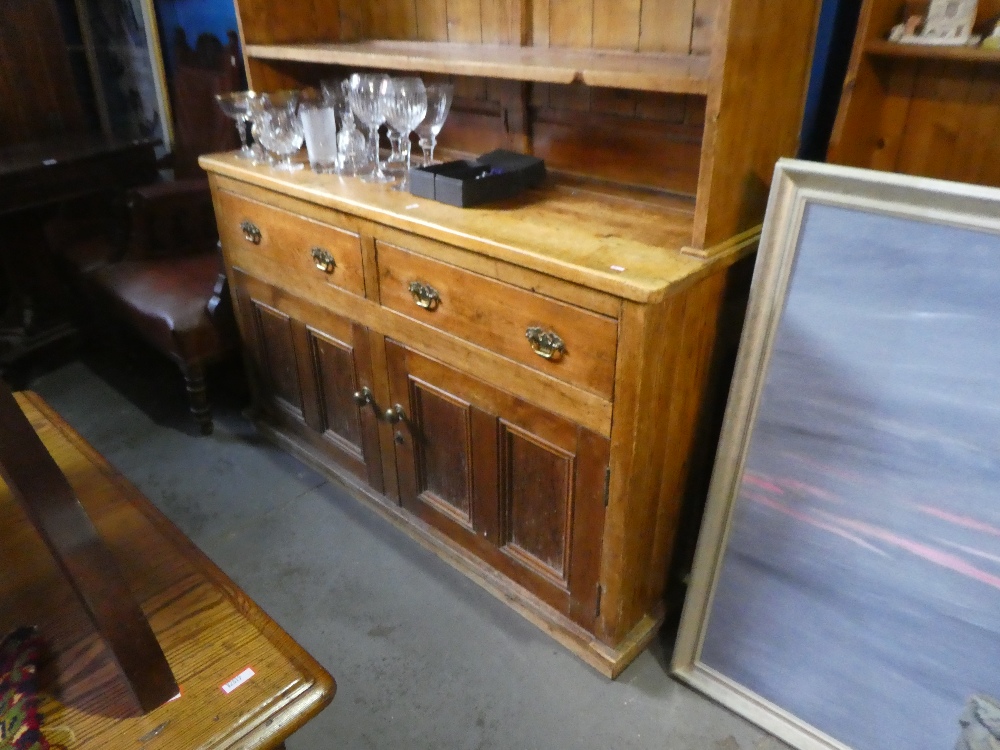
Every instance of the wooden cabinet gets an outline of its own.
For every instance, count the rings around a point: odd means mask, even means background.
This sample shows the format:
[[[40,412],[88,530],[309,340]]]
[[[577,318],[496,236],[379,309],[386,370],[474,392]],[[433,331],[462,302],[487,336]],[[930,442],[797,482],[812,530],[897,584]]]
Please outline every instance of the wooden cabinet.
[[[903,0],[864,0],[854,45],[828,153],[829,162],[929,177],[1000,186],[1000,147],[996,136],[1000,123],[1000,51],[976,48],[906,45],[886,40],[892,26],[901,19]],[[1000,7],[994,0],[984,0],[979,3],[979,22],[995,17]]]
[[[334,175],[280,172],[226,155],[201,157],[211,180],[223,249],[249,359],[260,428],[283,446],[341,480],[380,512],[607,675],[616,676],[654,636],[686,573],[748,290],[749,270],[776,158],[795,153],[819,2],[813,0],[647,0],[629,5],[587,0],[502,0],[496,3],[304,0],[236,0],[251,86],[259,90],[308,85],[360,68],[409,71],[454,82],[456,97],[440,140],[449,155],[506,147],[544,157],[550,174],[542,185],[512,200],[466,210]]]
[[[391,340],[387,342],[387,361],[395,431],[394,440],[402,506],[580,625],[591,627],[598,613],[598,567],[609,466],[609,441],[605,438]]]
[[[251,366],[257,404],[271,419],[303,438],[338,464],[380,491],[384,489],[378,434],[378,416],[370,396],[372,377],[366,329],[359,324],[287,294],[240,271],[235,271],[233,280],[243,336]]]

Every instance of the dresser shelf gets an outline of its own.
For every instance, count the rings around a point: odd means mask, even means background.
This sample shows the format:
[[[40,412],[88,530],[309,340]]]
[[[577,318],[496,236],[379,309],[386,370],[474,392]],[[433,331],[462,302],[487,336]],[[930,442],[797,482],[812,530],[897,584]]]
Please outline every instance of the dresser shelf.
[[[707,95],[709,88],[709,55],[660,54],[607,51],[435,42],[383,40],[368,40],[349,43],[279,44],[250,44],[246,51],[249,58],[338,65],[402,71],[414,71],[560,84],[579,82],[592,86],[681,94]]]
[[[1000,64],[1000,50],[984,49],[976,47],[923,45],[917,44],[904,44],[883,40],[871,40],[865,46],[866,53],[875,57],[982,63]]]

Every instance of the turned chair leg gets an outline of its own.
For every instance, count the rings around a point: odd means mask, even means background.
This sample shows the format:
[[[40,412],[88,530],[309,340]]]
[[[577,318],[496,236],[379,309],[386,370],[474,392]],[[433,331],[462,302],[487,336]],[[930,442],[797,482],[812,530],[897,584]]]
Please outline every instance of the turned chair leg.
[[[187,365],[182,368],[189,400],[190,410],[196,421],[203,435],[210,435],[213,431],[213,424],[207,389],[207,385],[203,365]]]

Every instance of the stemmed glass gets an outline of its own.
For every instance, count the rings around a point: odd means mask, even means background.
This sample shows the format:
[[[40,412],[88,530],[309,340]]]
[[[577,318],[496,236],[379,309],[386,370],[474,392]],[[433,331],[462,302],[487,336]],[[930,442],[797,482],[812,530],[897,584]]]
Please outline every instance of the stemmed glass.
[[[392,144],[392,153],[388,163],[401,165],[403,176],[402,182],[393,189],[400,190],[408,189],[412,145],[410,141],[410,134],[425,117],[428,109],[427,94],[423,81],[417,77],[405,77],[393,79],[393,92],[389,99],[387,111],[387,120],[390,140]]]
[[[237,154],[238,157],[256,161],[259,156],[258,150],[247,143],[247,126],[252,120],[250,109],[250,101],[256,98],[256,93],[251,90],[245,91],[221,93],[215,95],[216,100],[224,114],[235,121],[242,147]]]
[[[454,88],[452,84],[431,84],[426,86],[427,106],[426,118],[416,128],[423,157],[422,165],[427,166],[434,163],[434,151],[436,144],[436,139],[441,130],[449,112],[453,98]]]
[[[297,116],[298,92],[284,91],[271,94],[262,94],[252,101],[250,107],[254,122],[254,133],[266,149],[279,157],[279,161],[273,165],[276,170],[292,171],[302,169],[304,165],[291,162],[291,156],[300,149],[304,141],[304,137],[300,121]]]
[[[387,105],[394,86],[389,76],[382,74],[353,74],[349,80],[349,101],[353,112],[369,132],[369,147],[373,162],[373,167],[371,172],[362,176],[363,181],[383,183],[393,179],[381,169],[379,154],[379,127],[385,122]]]
[[[332,104],[335,110],[337,129],[337,160],[336,173],[346,176],[358,176],[365,165],[365,155],[367,151],[367,141],[358,129],[356,118],[350,106],[350,80],[328,79],[321,82],[324,98]]]

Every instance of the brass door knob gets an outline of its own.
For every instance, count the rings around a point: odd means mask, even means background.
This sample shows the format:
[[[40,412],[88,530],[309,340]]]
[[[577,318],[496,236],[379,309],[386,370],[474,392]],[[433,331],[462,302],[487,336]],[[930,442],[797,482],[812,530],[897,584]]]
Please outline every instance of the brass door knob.
[[[422,282],[416,281],[411,281],[408,286],[410,292],[416,305],[427,310],[434,310],[440,303],[441,299],[438,291],[431,286]]]
[[[536,326],[526,328],[526,337],[532,349],[537,355],[549,360],[558,360],[565,354],[565,345],[562,339],[553,331],[548,331]]]
[[[374,400],[373,393],[369,387],[365,386],[358,391],[354,392],[353,397],[354,401],[359,407],[363,407],[367,405],[374,405]]]
[[[260,245],[262,238],[261,230],[252,222],[248,220],[243,220],[239,225],[245,239],[249,242],[255,245]]]
[[[386,410],[384,416],[385,420],[392,424],[406,421],[406,416],[404,408],[401,404],[396,404],[391,408]]]
[[[313,247],[311,251],[311,255],[314,263],[317,269],[322,271],[327,274],[332,274],[337,266],[334,258],[331,253],[319,247]]]

